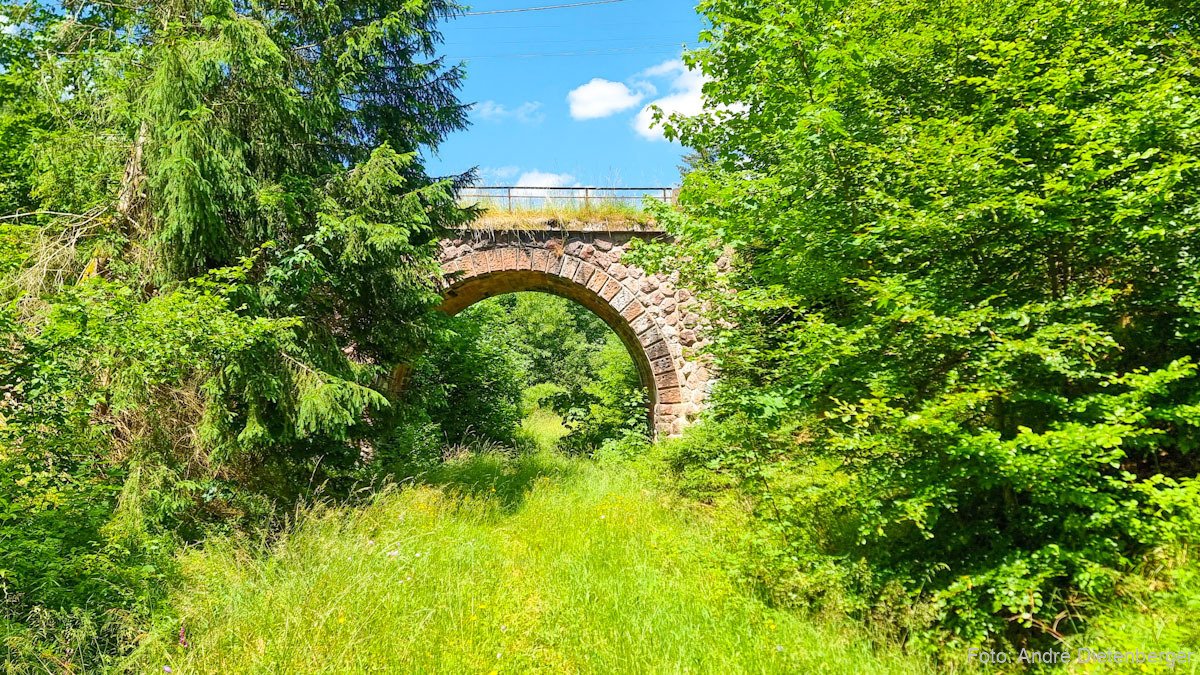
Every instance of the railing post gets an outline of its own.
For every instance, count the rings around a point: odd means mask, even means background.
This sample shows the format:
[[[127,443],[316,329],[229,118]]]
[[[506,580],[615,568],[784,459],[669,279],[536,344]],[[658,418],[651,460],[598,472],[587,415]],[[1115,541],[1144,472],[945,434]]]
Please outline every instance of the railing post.
[[[585,206],[585,210],[590,209],[590,188],[585,186],[584,190]]]
[[[513,210],[513,204],[512,187],[506,187],[506,191],[508,211],[511,214]]]

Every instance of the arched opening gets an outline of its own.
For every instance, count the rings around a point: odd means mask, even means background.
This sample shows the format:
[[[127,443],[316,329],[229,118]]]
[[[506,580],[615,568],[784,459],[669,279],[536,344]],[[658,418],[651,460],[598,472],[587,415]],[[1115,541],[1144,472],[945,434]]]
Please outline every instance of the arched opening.
[[[655,413],[661,400],[654,362],[645,347],[647,328],[639,332],[631,322],[642,316],[642,312],[620,311],[611,301],[604,298],[600,292],[571,279],[543,272],[525,269],[521,270],[505,270],[480,274],[458,280],[445,291],[440,309],[448,315],[454,316],[471,306],[486,299],[512,293],[527,292],[546,293],[564,298],[580,305],[602,320],[618,337],[635,365],[641,385],[647,393],[646,422],[648,430],[653,433],[656,427]],[[660,356],[659,371],[664,368]]]

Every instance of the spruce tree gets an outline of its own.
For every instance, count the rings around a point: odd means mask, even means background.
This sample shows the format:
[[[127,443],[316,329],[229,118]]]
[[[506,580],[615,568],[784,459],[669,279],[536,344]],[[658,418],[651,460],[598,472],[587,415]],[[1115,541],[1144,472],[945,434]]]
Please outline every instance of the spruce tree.
[[[455,204],[454,190],[468,175],[431,179],[419,158],[466,122],[465,106],[455,99],[464,71],[436,56],[437,24],[460,10],[447,0],[310,2],[198,0],[3,4],[5,39],[0,55],[0,127],[7,131],[0,149],[0,200],[7,228],[36,226],[36,244],[1,284],[23,329],[38,339],[64,294],[83,284],[103,285],[110,296],[143,303],[136,313],[173,294],[216,294],[230,316],[204,315],[210,333],[224,330],[259,336],[181,375],[124,413],[145,416],[189,386],[204,402],[194,421],[198,432],[158,448],[178,457],[199,451],[216,466],[280,464],[311,477],[307,468],[320,457],[322,469],[356,464],[396,423],[380,381],[394,364],[411,358],[427,334],[424,316],[436,300],[434,251],[441,231],[472,216]],[[6,417],[37,419],[39,403],[22,394],[21,373],[33,378],[32,354],[10,374]],[[102,389],[115,381],[97,357],[76,362],[80,375]],[[136,371],[144,344],[108,344],[117,361]],[[111,421],[115,407],[108,402],[90,409],[91,423]],[[272,326],[268,341],[255,326]]]

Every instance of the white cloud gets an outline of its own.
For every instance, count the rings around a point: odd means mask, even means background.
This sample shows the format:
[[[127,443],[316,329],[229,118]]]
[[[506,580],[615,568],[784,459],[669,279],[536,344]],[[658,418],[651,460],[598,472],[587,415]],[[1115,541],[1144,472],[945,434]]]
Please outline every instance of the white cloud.
[[[473,106],[474,112],[481,118],[487,120],[499,119],[508,113],[507,108],[503,105],[491,100],[487,100]]]
[[[681,59],[671,59],[655,66],[653,66],[642,71],[641,75],[645,77],[660,77],[675,74],[676,72],[686,70]]]
[[[664,138],[661,125],[654,124],[652,106],[656,106],[662,110],[666,116],[677,114],[690,116],[698,114],[704,110],[702,88],[707,79],[699,70],[688,70],[685,64],[679,59],[672,59],[647,69],[640,74],[644,78],[671,78],[669,94],[652,101],[642,108],[634,118],[633,125],[636,133],[649,140],[660,140]]]
[[[486,182],[498,182],[507,181],[517,175],[520,171],[519,167],[514,165],[507,165],[498,167],[481,167],[479,170],[479,177]]]
[[[575,177],[573,175],[565,173],[553,173],[533,170],[521,174],[515,185],[519,187],[562,187],[567,186],[573,182]]]
[[[511,109],[505,105],[492,100],[486,100],[473,106],[473,111],[481,120],[496,122],[512,119],[525,124],[540,124],[544,119],[544,114],[540,112],[542,105],[541,101],[530,101],[524,102],[515,108]]]
[[[643,100],[645,94],[631,90],[626,84],[593,77],[591,81],[570,91],[567,96],[571,117],[579,120],[603,118],[633,107]]]

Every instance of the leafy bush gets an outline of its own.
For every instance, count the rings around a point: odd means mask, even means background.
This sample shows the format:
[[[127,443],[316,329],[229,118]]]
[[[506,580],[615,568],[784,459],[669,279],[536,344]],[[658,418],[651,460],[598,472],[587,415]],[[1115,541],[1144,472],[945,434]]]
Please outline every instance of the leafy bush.
[[[476,438],[511,444],[515,429],[521,418],[521,389],[524,376],[519,359],[503,336],[495,330],[495,323],[503,316],[501,307],[481,302],[460,315],[446,321],[415,368],[411,384],[406,387],[410,399],[429,413],[431,420],[436,424],[445,443],[455,445]]]
[[[797,574],[864,561],[867,596],[897,587],[933,609],[944,642],[953,644],[1057,634],[1077,626],[1087,599],[1106,595],[1147,549],[1197,537],[1200,518],[1200,381],[1197,377],[1200,265],[1193,249],[1200,229],[1200,93],[1194,17],[1181,5],[1121,0],[879,3],[855,0],[766,5],[748,0],[707,0],[700,5],[715,27],[704,35],[712,44],[687,58],[713,79],[705,85],[708,113],[668,122],[668,134],[699,150],[681,196],[683,214],[661,208],[658,219],[682,240],[685,252],[647,247],[644,261],[680,260],[720,321],[713,350],[723,376],[713,401],[719,439],[691,452],[692,458],[756,494],[768,569],[759,574],[788,596]],[[810,535],[814,514],[840,513],[855,535]]]
[[[571,430],[571,434],[564,440],[564,446],[580,453],[599,449],[609,441],[615,441],[627,445],[646,438],[648,429],[647,394],[634,364],[626,348],[615,333],[609,332],[601,348],[591,354],[589,371],[593,377],[583,380],[576,396],[560,403],[558,408]]]
[[[631,434],[645,436],[648,426],[645,392],[632,358],[619,338],[601,319],[574,301],[541,293],[513,293],[476,304],[454,318],[453,327],[467,339],[447,344],[433,366],[446,391],[463,391],[463,395],[446,408],[457,419],[442,427],[457,431],[448,435],[454,443],[462,438],[462,428],[471,423],[482,437],[509,443],[516,425],[514,401],[519,401],[520,415],[528,416],[538,407],[559,414],[571,432],[559,442],[564,449],[589,453],[608,439]],[[416,388],[429,391],[429,385]]]

